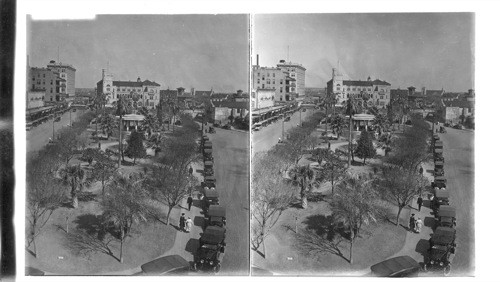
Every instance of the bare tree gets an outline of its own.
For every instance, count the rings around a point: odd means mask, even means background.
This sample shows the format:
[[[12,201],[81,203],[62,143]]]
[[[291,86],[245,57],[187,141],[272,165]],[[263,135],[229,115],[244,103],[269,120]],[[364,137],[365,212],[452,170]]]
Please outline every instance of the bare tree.
[[[108,190],[111,197],[106,197],[101,204],[103,211],[103,217],[106,222],[111,222],[119,230],[120,252],[119,260],[122,264],[124,260],[123,251],[123,246],[126,238],[129,236],[135,222],[148,221],[147,195],[142,186],[143,178],[134,174],[127,176],[119,174],[115,174]]]
[[[347,170],[347,166],[342,157],[343,153],[339,149],[334,152],[330,151],[324,157],[325,161],[325,165],[323,167],[322,173],[324,177],[330,181],[332,188],[332,194],[336,193],[335,192],[335,187],[338,183],[338,182],[342,180]]]
[[[63,201],[65,196],[64,194],[65,190],[54,177],[49,167],[45,166],[40,162],[28,162],[28,168],[27,183],[26,187],[27,191],[27,208],[28,212],[26,214],[28,224],[26,233],[27,237],[27,249],[33,244],[33,252],[36,258],[37,255],[36,242],[36,237],[41,233],[43,228],[51,217],[53,213],[60,205]]]
[[[416,171],[410,170],[406,170],[399,168],[387,167],[383,169],[383,178],[378,181],[378,185],[384,193],[385,198],[395,202],[398,207],[398,211],[396,220],[396,224],[398,227],[400,215],[404,207],[411,203],[414,197],[420,194],[427,185],[429,181],[423,176]]]
[[[377,193],[371,180],[368,180],[362,177],[358,178],[357,177],[347,176],[342,182],[330,205],[333,213],[337,216],[349,231],[350,254],[349,261],[352,265],[354,261],[353,256],[353,246],[356,240],[360,235],[362,229],[371,222],[376,222],[377,214],[378,213],[375,201],[378,197]]]
[[[251,202],[251,215],[252,221],[251,225],[252,237],[251,241],[253,250],[258,251],[261,245],[264,245],[265,239],[278,221],[281,215],[290,205],[295,199],[295,193],[294,189],[285,183],[281,177],[276,177],[280,167],[272,163],[265,161],[266,155],[265,153],[254,158],[253,165],[254,169],[254,173],[252,177]],[[265,249],[262,254],[265,258]]]
[[[147,178],[145,181],[145,186],[149,192],[151,198],[167,206],[168,210],[166,214],[166,220],[165,224],[169,224],[170,215],[174,207],[178,205],[182,200],[185,197],[191,193],[192,188],[197,185],[197,179],[189,173],[188,169],[182,169],[176,168],[170,164],[156,164],[148,167],[147,172],[148,170]],[[151,212],[158,220],[159,216],[154,212]]]
[[[116,172],[117,168],[109,153],[100,152],[100,153],[96,155],[96,162],[92,170],[92,175],[93,179],[100,181],[102,185],[102,195],[105,196],[105,190],[106,182],[108,182],[113,174]]]

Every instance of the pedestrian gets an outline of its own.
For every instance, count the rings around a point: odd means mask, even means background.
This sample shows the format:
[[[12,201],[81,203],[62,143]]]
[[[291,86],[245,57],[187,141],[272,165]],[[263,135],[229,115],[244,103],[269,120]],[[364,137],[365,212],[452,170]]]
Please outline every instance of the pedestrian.
[[[417,232],[415,233],[420,233],[423,223],[421,219],[419,218],[418,218],[415,223],[416,227],[415,231]]]
[[[379,169],[375,166],[373,169],[375,176],[377,174],[378,170]]]
[[[189,172],[192,176],[193,172],[193,169],[190,165],[189,170]]]
[[[189,233],[192,227],[193,223],[193,222],[189,216],[188,219],[186,221],[186,232],[188,232]]]
[[[183,212],[182,214],[179,221],[179,228],[181,231],[185,231],[186,221],[185,215]]]
[[[411,214],[411,216],[409,220],[409,231],[413,232],[415,228],[415,214]]]
[[[420,175],[423,175],[423,168],[421,165],[419,171]]]
[[[329,142],[328,142],[328,149],[329,151],[331,147],[331,143]]]
[[[419,212],[421,211],[421,207],[423,203],[423,199],[421,195],[420,195],[417,200],[418,208]]]
[[[98,148],[101,149],[101,143],[99,142],[98,144]]]
[[[193,201],[193,199],[191,195],[189,195],[188,199],[187,197],[188,210],[190,211]]]

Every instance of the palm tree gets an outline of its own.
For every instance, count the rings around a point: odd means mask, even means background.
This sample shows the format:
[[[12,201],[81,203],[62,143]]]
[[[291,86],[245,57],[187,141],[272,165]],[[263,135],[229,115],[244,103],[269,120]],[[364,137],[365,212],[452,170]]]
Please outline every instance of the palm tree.
[[[72,204],[73,208],[78,208],[78,195],[81,190],[87,185],[86,180],[86,175],[85,171],[81,168],[80,164],[77,165],[67,166],[63,168],[59,171],[59,176],[61,177],[63,184],[68,185],[71,190]]]
[[[308,190],[314,182],[315,178],[315,171],[308,165],[303,166],[299,166],[292,169],[289,174],[293,180],[294,184],[299,186],[300,188],[301,205],[303,209],[307,208],[308,203],[307,200],[307,194]]]
[[[155,115],[151,114],[147,114],[146,116],[145,114],[145,118],[142,123],[142,130],[146,131],[148,132],[148,136],[151,136],[152,132],[156,131],[158,128],[158,121]]]
[[[352,144],[352,119],[353,115],[359,113],[361,110],[361,106],[351,97],[349,97],[345,105],[345,112],[349,117],[349,137],[348,160],[348,167],[350,167],[351,163],[351,157],[353,161],[354,160]]]
[[[122,120],[123,116],[131,112],[132,108],[130,101],[127,101],[130,99],[125,99],[124,97],[120,96],[118,100],[116,112],[116,115],[118,115],[120,119],[119,120],[119,150],[118,165],[118,169],[121,165],[121,159],[123,158],[122,137],[122,129],[123,125],[122,124]]]
[[[120,262],[123,263],[123,245],[126,238],[129,235],[132,228],[133,224],[142,221],[147,221],[148,209],[146,203],[146,193],[142,186],[142,181],[144,178],[134,175],[126,176],[116,173],[108,188],[108,192],[110,196],[105,198],[101,204],[103,209],[103,217],[106,221],[111,222],[120,230]]]
[[[113,116],[109,114],[104,116],[101,119],[101,128],[103,132],[103,134],[106,134],[109,139],[110,135],[111,134],[112,134],[114,129],[117,127],[117,124],[114,116]]]

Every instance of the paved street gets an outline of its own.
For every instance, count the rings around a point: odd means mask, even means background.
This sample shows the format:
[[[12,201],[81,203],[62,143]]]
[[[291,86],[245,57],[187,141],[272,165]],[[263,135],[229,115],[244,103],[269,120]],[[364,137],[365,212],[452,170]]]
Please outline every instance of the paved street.
[[[269,150],[270,148],[278,143],[278,139],[282,136],[282,127],[283,119],[280,120],[252,133],[252,144],[253,154],[260,152]],[[287,131],[291,128],[298,125],[301,117],[303,122],[313,111],[312,109],[309,109],[305,112],[295,112],[292,116],[290,121],[284,123],[285,137]]]
[[[27,140],[26,147],[27,153],[38,151],[44,147],[48,143],[49,139],[53,137],[53,119],[49,119],[48,121],[37,126],[26,132],[26,136]],[[65,112],[61,117],[61,121],[54,123],[54,129],[56,136],[58,131],[64,126],[68,126],[70,119],[70,112]],[[75,112],[71,112],[71,118],[74,123],[78,115],[82,113],[82,110],[78,110]]]
[[[227,245],[226,251],[223,260],[220,274],[225,275],[248,275],[249,269],[249,182],[249,134],[242,132],[225,130],[217,128],[217,133],[208,135],[213,144],[214,150],[215,174],[217,182],[217,189],[220,194],[220,204],[226,207],[227,219],[227,235],[226,239]]]
[[[475,267],[474,208],[474,132],[447,128],[447,134],[438,134],[443,141],[445,162],[445,175],[448,181],[447,186],[450,191],[451,203],[457,210],[457,253],[452,266],[452,276],[472,274]]]

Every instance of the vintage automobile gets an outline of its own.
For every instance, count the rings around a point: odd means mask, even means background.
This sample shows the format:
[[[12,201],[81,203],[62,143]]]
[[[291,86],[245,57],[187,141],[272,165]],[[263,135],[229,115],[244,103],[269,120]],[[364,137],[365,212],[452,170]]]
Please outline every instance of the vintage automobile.
[[[446,227],[437,227],[432,236],[429,240],[429,247],[427,255],[424,262],[424,271],[442,271],[445,276],[449,275],[451,271],[451,264],[453,260],[455,255],[456,245],[455,241],[456,237],[456,231],[454,228]]]
[[[208,136],[204,134],[201,139],[201,143],[203,144],[208,141],[209,141],[209,137]]]
[[[157,276],[168,275],[180,275],[186,273],[190,271],[190,263],[180,256],[178,255],[170,255],[168,256],[164,256],[144,264],[141,266],[142,272],[138,275],[153,275]]]
[[[215,131],[214,127],[209,127],[209,129],[208,133],[213,134],[217,133],[216,132],[216,129]]]
[[[444,176],[444,163],[441,161],[435,161],[434,168],[434,175],[437,176]]]
[[[196,253],[194,257],[194,270],[211,271],[217,273],[220,271],[221,263],[225,249],[226,244],[225,241],[225,229],[221,227],[217,226],[208,226],[202,234],[199,240],[199,246]]]
[[[212,143],[211,141],[207,141],[203,143],[203,148],[206,149],[212,149]]]
[[[260,122],[256,122],[258,123],[252,124],[252,130],[257,131],[259,131],[261,129],[262,125],[262,123]]]
[[[382,277],[413,277],[417,276],[420,271],[420,267],[419,263],[412,258],[408,256],[399,256],[381,262],[371,266],[371,276]]]
[[[226,211],[225,207],[218,205],[210,205],[207,212],[206,217],[207,226],[214,226],[225,227],[226,223]]]
[[[214,171],[213,162],[208,160],[205,160],[204,163],[204,175],[207,176],[213,175]]]
[[[214,188],[206,188],[206,186],[203,190],[203,199],[202,204],[203,204],[202,208],[205,213],[207,213],[211,205],[219,205],[219,196],[218,191]]]
[[[445,127],[440,127],[440,133],[446,133],[447,132]]]
[[[440,161],[444,163],[444,158],[442,154],[436,154],[438,155],[434,155],[434,160],[435,162]]]
[[[436,188],[434,192],[434,197],[432,201],[431,202],[431,208],[434,212],[434,214],[438,214],[441,206],[449,205],[450,204],[449,195],[449,191]]]
[[[206,175],[208,176],[204,176],[204,180],[201,184],[202,187],[215,188],[216,186],[216,180],[214,176],[212,175]]]
[[[286,122],[290,121],[291,117],[290,116],[286,116],[284,120],[284,122]]]
[[[434,158],[439,157],[443,157],[443,149],[441,148],[434,148]]]
[[[440,207],[439,211],[436,215],[436,225],[437,227],[441,226],[446,227],[453,227],[453,229],[456,225],[456,211],[455,207],[448,205],[444,205]]]
[[[211,149],[204,149],[203,152],[204,161],[207,160],[213,161],[213,157],[212,154],[213,150]]]
[[[233,128],[231,126],[228,122],[228,124],[226,124],[220,128],[224,129],[229,130]]]
[[[437,135],[439,134],[433,134],[433,142],[440,140],[439,136]]]
[[[432,188],[445,189],[446,189],[446,187],[447,179],[442,176],[436,176],[435,175],[434,180],[431,184]]]
[[[434,149],[443,149],[443,142],[439,140],[436,140],[434,144]]]

